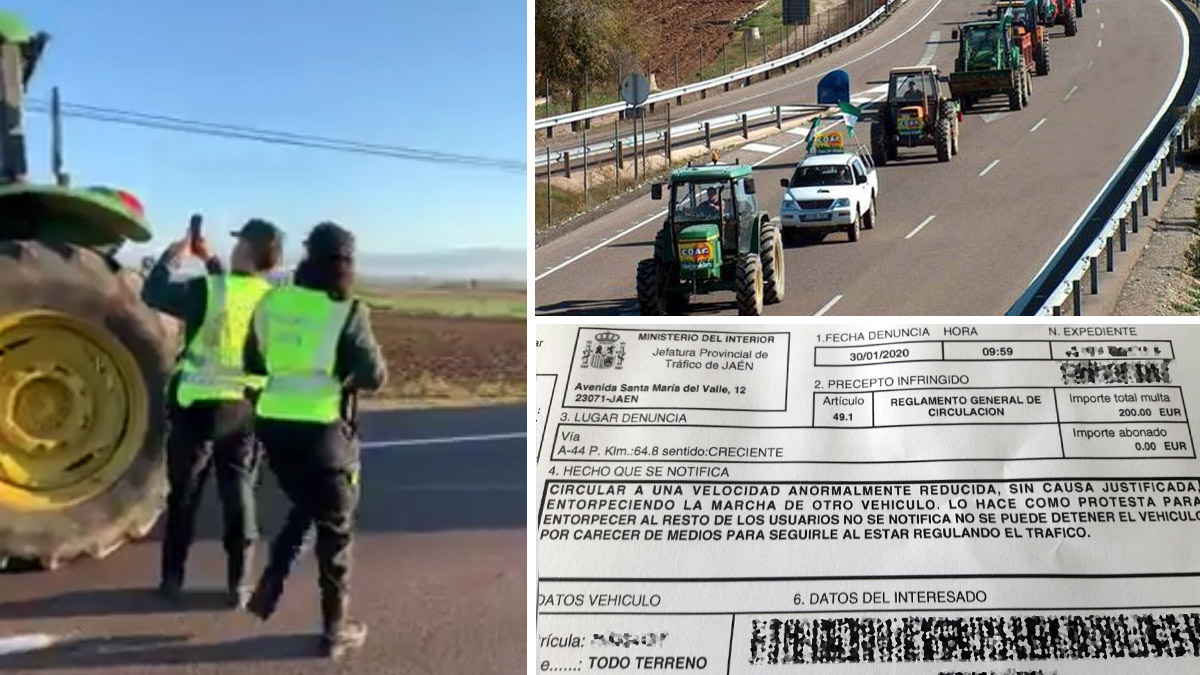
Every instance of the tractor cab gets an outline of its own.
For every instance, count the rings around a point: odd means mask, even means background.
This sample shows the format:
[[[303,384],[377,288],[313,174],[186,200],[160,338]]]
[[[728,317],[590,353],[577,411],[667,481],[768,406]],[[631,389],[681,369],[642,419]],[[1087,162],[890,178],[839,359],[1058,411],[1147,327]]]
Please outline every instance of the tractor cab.
[[[888,106],[892,109],[896,124],[896,131],[901,138],[921,136],[926,133],[933,117],[930,112],[936,109],[942,97],[939,75],[935,66],[893,69],[890,75],[888,101]]]
[[[744,165],[714,164],[686,167],[673,171],[670,176],[670,208],[668,218],[669,234],[678,249],[688,249],[689,254],[681,257],[680,262],[687,270],[708,278],[719,278],[723,260],[722,251],[738,251],[749,238],[758,207],[751,167]],[[652,192],[661,196],[662,185],[652,186]],[[701,250],[693,257],[692,250]]]
[[[964,24],[955,32],[954,39],[959,40],[959,53],[956,63],[956,72],[989,71],[1003,68],[1005,55],[1012,49],[1012,36],[1007,28],[1012,19],[1004,21],[997,20],[987,21],[978,21]]]

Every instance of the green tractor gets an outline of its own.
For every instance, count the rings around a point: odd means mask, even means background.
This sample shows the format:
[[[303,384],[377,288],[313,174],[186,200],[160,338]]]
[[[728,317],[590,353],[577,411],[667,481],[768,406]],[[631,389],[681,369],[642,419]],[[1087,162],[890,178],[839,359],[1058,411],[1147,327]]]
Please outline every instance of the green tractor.
[[[1026,32],[1013,32],[1011,13],[1006,13],[1001,19],[967,22],[952,32],[952,38],[960,43],[954,70],[949,77],[950,94],[962,103],[964,110],[969,110],[984,98],[998,94],[1008,96],[1010,110],[1017,111],[1025,107],[1032,92],[1032,76],[1035,65],[1032,36]]]
[[[682,314],[687,311],[690,295],[733,290],[739,315],[756,316],[762,314],[763,304],[779,303],[785,296],[783,243],[777,228],[758,207],[751,166],[718,164],[715,152],[712,164],[677,169],[670,174],[668,216],[655,238],[654,257],[639,261],[636,282],[639,307],[642,315]],[[663,199],[663,183],[651,185],[652,199]]]
[[[140,275],[121,266],[114,257],[126,241],[147,242],[152,236],[139,201],[127,192],[105,188],[71,188],[62,170],[57,92],[53,98],[54,184],[29,182],[22,119],[24,94],[48,43],[48,35],[32,32],[18,16],[0,11],[0,473],[0,569],[50,568],[81,555],[102,559],[128,539],[147,535],[160,512],[165,499],[165,393],[177,339],[164,319],[140,302]]]
[[[988,16],[1003,16],[1006,12],[1012,15],[1013,21],[1012,30],[1014,39],[1020,40],[1023,33],[1031,35],[1035,68],[1037,76],[1048,76],[1050,69],[1050,44],[1049,35],[1045,27],[1045,16],[1055,11],[1052,0],[999,0],[994,8],[988,8]]]

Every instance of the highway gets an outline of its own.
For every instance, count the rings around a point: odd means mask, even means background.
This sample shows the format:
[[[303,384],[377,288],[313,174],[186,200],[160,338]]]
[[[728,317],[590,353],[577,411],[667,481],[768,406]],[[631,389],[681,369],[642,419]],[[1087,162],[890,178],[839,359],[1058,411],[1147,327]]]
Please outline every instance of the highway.
[[[787,299],[764,308],[767,315],[1001,315],[1011,306],[1098,194],[1169,99],[1182,76],[1185,30],[1165,0],[1088,0],[1078,36],[1067,38],[1060,27],[1051,28],[1051,73],[1035,78],[1029,108],[1011,114],[998,97],[992,109],[982,106],[967,114],[961,133],[962,152],[945,165],[936,162],[932,148],[902,149],[900,160],[880,169],[879,224],[853,245],[840,233],[806,246],[795,244],[786,250]],[[858,100],[882,98],[889,68],[926,62],[951,72],[957,46],[949,38],[954,25],[980,16],[990,3],[943,0],[909,0],[884,24],[862,40],[787,75],[699,102],[704,117],[745,108],[814,101],[816,81],[828,71],[842,67],[850,74],[852,91]],[[663,219],[662,205],[644,195],[538,248],[535,255],[536,304],[538,314],[637,314],[633,280],[638,259],[651,256],[653,236]],[[776,217],[782,193],[779,183],[805,155],[802,129],[764,138],[721,159],[754,164],[760,206]],[[694,297],[692,314],[734,314],[733,293]],[[869,124],[856,131],[865,144],[869,138]],[[688,106],[680,113],[697,114]]]
[[[124,547],[103,561],[80,562],[50,573],[0,575],[0,638],[29,633],[78,634],[71,640],[45,650],[0,657],[0,672],[34,673],[193,674],[337,673],[470,675],[526,672],[526,414],[524,405],[466,409],[371,412],[364,416],[363,486],[353,583],[354,613],[370,625],[369,642],[357,658],[339,665],[314,657],[320,621],[314,561],[310,553],[292,575],[279,613],[266,624],[219,606],[224,573],[215,489],[209,489],[189,567],[187,607],[179,611],[156,598],[160,530],[145,541]],[[274,536],[287,504],[269,479],[260,496],[260,523],[266,536]]]

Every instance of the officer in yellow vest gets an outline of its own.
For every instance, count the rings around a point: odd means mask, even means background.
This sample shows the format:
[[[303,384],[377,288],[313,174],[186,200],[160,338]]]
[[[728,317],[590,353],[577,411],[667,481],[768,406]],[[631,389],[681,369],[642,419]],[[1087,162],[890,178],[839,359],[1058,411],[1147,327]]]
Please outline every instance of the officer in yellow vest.
[[[246,608],[264,621],[274,613],[292,564],[298,556],[306,533],[315,525],[323,630],[320,643],[321,654],[336,658],[364,644],[367,625],[348,618],[352,530],[358,499],[359,452],[352,409],[356,392],[377,390],[386,380],[386,366],[370,325],[368,307],[352,297],[354,254],[354,237],[334,223],[322,223],[312,230],[306,242],[306,255],[295,271],[292,285],[270,290],[255,311],[252,332],[245,343],[245,372],[267,376],[256,406],[256,429],[279,485],[293,504],[283,527],[271,546],[270,558]]]
[[[167,455],[169,488],[165,534],[162,547],[160,594],[172,602],[181,599],[187,554],[194,538],[195,518],[208,475],[214,468],[224,516],[224,546],[227,556],[227,589],[229,605],[242,608],[249,592],[243,585],[257,532],[254,494],[260,455],[253,431],[253,409],[246,395],[262,383],[242,373],[242,351],[254,308],[272,286],[265,276],[278,265],[282,251],[282,232],[269,222],[255,218],[233,234],[238,239],[231,256],[231,272],[227,274],[202,238],[194,240],[189,236],[169,247],[148,275],[142,294],[147,305],[184,322],[183,349],[170,385]],[[172,269],[191,254],[204,262],[208,274],[177,281],[171,278]]]

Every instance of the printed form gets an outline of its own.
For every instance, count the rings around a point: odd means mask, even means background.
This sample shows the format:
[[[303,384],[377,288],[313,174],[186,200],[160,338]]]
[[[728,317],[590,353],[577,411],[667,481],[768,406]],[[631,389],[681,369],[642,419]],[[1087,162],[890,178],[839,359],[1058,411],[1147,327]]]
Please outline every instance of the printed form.
[[[1200,673],[1200,471],[1188,402],[1200,401],[1200,325],[990,325],[615,327],[556,324],[537,329],[537,672],[560,673],[951,673],[1110,675]]]

